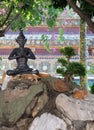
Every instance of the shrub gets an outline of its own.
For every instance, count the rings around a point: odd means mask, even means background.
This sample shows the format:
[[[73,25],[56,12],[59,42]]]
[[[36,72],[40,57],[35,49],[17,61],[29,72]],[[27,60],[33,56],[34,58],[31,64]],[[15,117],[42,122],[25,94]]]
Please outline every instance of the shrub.
[[[58,63],[62,64],[61,65],[61,68],[57,68],[56,72],[60,74],[62,75],[60,76],[66,77],[81,76],[85,76],[86,72],[86,70],[84,66],[84,65],[79,62],[72,62],[71,63],[70,58],[75,55],[74,48],[70,47],[64,47],[60,49],[60,53],[64,55],[62,56],[66,56],[62,58],[60,58],[58,59]]]
[[[91,89],[90,91],[93,95],[94,93],[94,82],[93,85],[89,88]]]

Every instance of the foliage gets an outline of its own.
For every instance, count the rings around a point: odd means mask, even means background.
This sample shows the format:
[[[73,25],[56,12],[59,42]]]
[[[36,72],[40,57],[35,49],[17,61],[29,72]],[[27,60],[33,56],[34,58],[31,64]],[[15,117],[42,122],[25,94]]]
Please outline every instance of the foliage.
[[[63,48],[60,48],[60,53],[65,55],[67,58],[67,56],[70,57],[75,55],[74,49],[73,48],[68,46],[67,48],[67,46]]]
[[[66,74],[70,74],[71,75],[75,74],[77,77],[77,75],[80,76],[84,76],[85,74],[85,69],[83,65],[81,63],[77,62],[70,62],[65,73]]]
[[[94,16],[94,3],[90,1],[93,1],[91,0],[73,0],[74,4],[78,7],[79,7],[80,10],[85,14],[90,17],[90,18]],[[69,3],[69,0],[61,0],[63,1],[59,0],[52,0],[52,1],[54,8],[59,8],[63,9],[69,4],[70,8],[72,7]]]
[[[42,41],[43,41],[47,51],[50,52],[50,45],[48,41],[48,36],[43,34],[42,37],[41,35]]]
[[[44,44],[47,51],[50,52],[50,48],[49,39],[47,35],[43,34],[41,37],[42,40]],[[65,38],[64,37],[64,32],[62,28],[59,28],[59,36],[57,40],[62,43],[64,43]]]
[[[61,0],[63,1],[59,0],[52,0],[52,3],[54,7],[54,8],[58,9],[57,8],[63,9],[67,6],[69,5],[69,8],[73,8],[73,9],[80,17],[86,21],[92,32],[94,32],[94,28],[93,30],[94,26],[94,20],[93,22],[94,13],[94,2],[91,0]]]
[[[2,59],[0,56],[0,61],[1,63]]]
[[[62,0],[52,0],[52,1],[54,8],[57,8],[55,9],[59,8],[63,9],[64,8],[67,6],[67,1],[65,0],[60,1]]]
[[[91,93],[94,94],[94,82],[93,85],[89,88],[91,88]]]
[[[57,0],[22,0],[0,0],[0,36],[2,37],[10,28],[15,31],[19,29],[20,28],[24,28],[28,25],[33,26],[41,24],[42,21],[46,21],[48,25],[52,28],[54,25],[55,27],[55,22],[59,11],[63,11],[66,6],[69,6],[69,8],[73,8],[73,9],[80,17],[86,21],[92,32],[94,32],[94,23],[92,19],[93,19],[94,13],[94,2],[92,2],[92,0]],[[60,39],[62,38],[64,37],[60,37]]]
[[[65,47],[60,49],[61,54],[65,55],[65,58],[60,58],[58,59],[58,63],[59,63],[63,66],[59,68],[57,68],[56,72],[60,74],[65,77],[66,76],[71,76],[69,77],[76,76],[85,76],[86,72],[85,68],[81,63],[77,62],[70,62],[70,58],[75,55],[74,49],[71,47]]]
[[[94,65],[91,65],[89,71],[88,69],[88,73],[93,74],[94,74]]]
[[[49,1],[47,0],[31,0],[33,1],[29,0],[3,0],[1,1],[0,2],[0,36],[3,36],[8,29],[10,28],[15,31],[19,30],[20,28],[24,28],[28,25],[29,27],[29,25],[33,26],[38,25],[43,21],[46,21],[50,28],[51,27],[55,26],[55,23],[58,13],[59,10],[54,8],[53,7],[51,4],[50,0]]]
[[[62,43],[64,43],[65,38],[64,35],[64,30],[61,28],[59,28],[59,34],[58,41]]]

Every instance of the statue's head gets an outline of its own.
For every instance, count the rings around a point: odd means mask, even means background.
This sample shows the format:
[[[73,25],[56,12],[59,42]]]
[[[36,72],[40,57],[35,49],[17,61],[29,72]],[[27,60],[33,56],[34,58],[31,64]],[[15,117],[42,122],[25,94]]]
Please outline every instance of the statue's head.
[[[16,41],[19,45],[20,47],[24,47],[25,44],[27,40],[24,35],[23,32],[23,30],[21,28],[20,31],[19,35],[16,40]]]

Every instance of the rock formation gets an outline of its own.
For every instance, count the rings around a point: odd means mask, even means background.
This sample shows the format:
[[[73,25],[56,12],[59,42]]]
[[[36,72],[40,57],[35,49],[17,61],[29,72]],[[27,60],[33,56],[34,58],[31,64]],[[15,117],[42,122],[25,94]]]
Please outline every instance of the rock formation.
[[[0,130],[93,130],[94,128],[94,95],[87,93],[83,98],[79,98],[79,95],[76,99],[74,95],[80,93],[78,92],[82,90],[76,89],[77,90],[68,88],[66,84],[63,79],[59,79],[51,76],[48,74],[40,74],[39,76],[31,75],[18,75],[15,77],[10,77],[9,79],[5,78],[6,81],[7,79],[7,84],[1,92],[0,90]]]

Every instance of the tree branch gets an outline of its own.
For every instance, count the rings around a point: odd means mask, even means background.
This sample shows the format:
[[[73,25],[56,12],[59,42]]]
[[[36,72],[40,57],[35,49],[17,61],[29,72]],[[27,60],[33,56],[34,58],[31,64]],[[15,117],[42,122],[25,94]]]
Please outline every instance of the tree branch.
[[[94,6],[94,0],[84,0],[87,2],[93,6]]]
[[[17,20],[20,15],[20,13],[16,14],[16,15],[11,21],[4,29],[0,30],[0,37],[3,37],[5,33],[9,30],[11,25],[12,25],[15,20]]]
[[[3,37],[4,35],[4,29],[2,30],[0,30],[0,37]]]
[[[20,13],[16,14],[16,16],[11,20],[11,24],[10,22],[6,28],[6,31],[4,32],[7,32],[12,24],[13,24],[14,21],[17,20],[20,15]]]
[[[76,13],[84,20],[86,21],[91,31],[94,33],[94,22],[84,13],[82,13],[82,12],[78,6],[72,1],[74,0],[65,0],[67,1],[70,6],[71,4],[71,6]]]
[[[13,7],[12,2],[10,8],[10,9],[4,21],[3,22],[0,26],[0,28],[2,28],[10,16],[12,11],[12,5]]]

